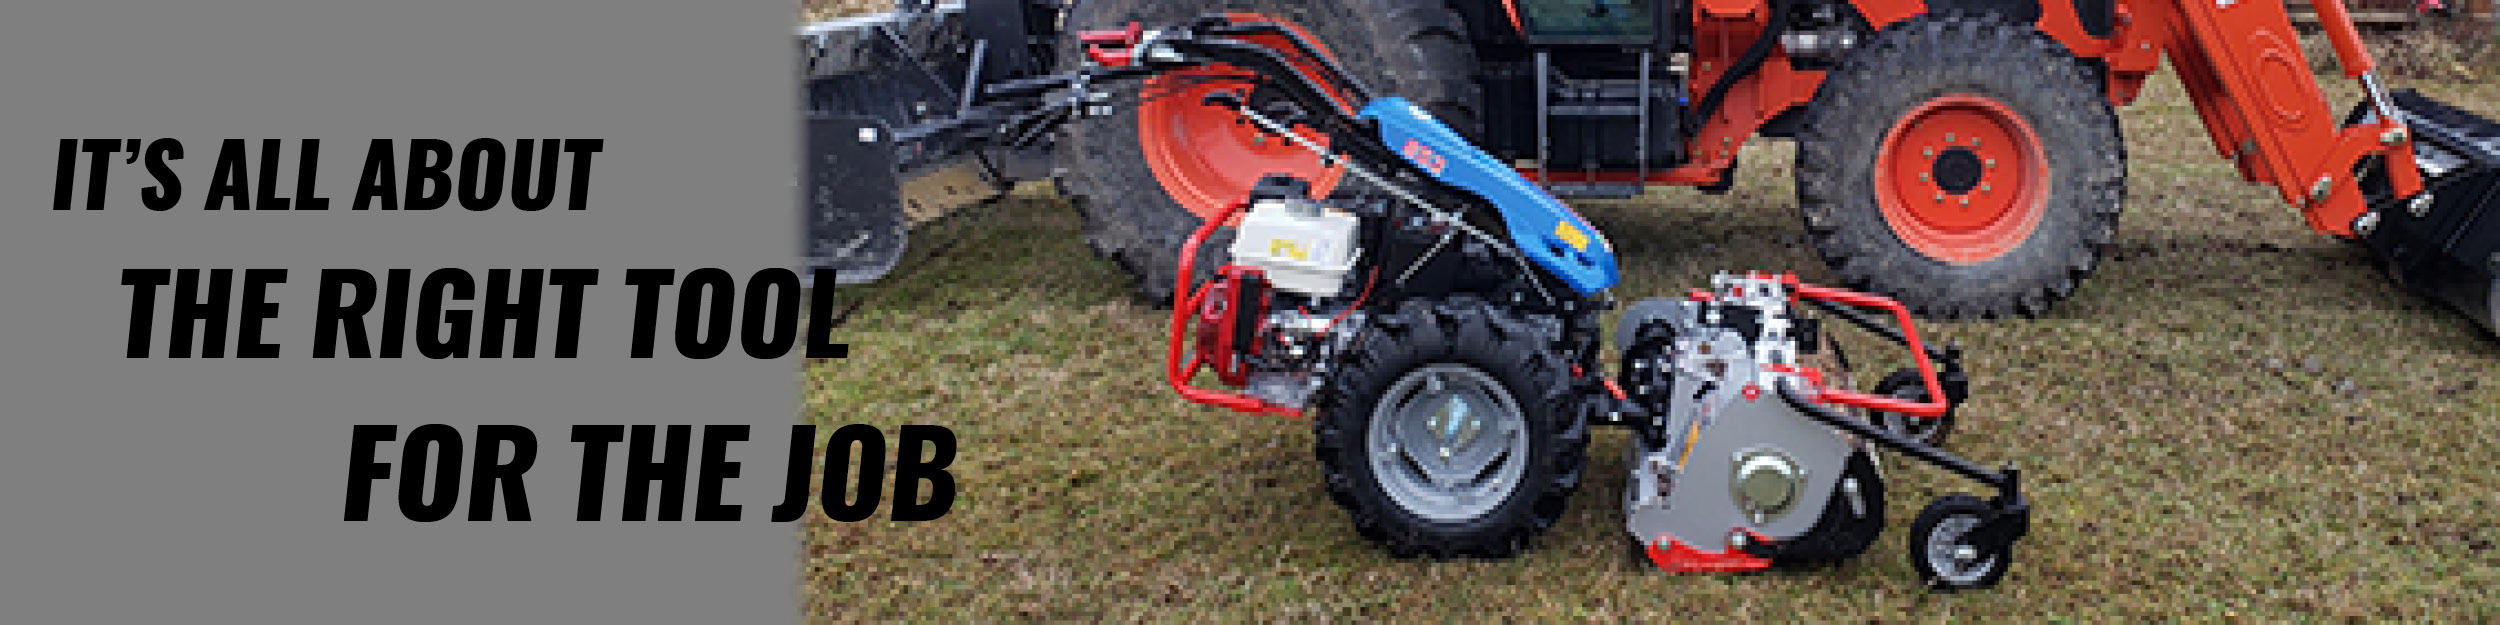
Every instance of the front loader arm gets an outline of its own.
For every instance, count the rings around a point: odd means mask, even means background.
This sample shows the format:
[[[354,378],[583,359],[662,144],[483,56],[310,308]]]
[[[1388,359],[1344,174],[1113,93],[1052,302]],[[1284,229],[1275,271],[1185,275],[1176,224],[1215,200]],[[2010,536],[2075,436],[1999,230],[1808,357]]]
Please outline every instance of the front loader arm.
[[[2300,208],[2314,231],[2341,237],[2356,237],[2355,221],[2370,210],[2357,176],[2358,165],[2373,155],[2383,165],[2395,198],[2419,193],[2423,185],[2413,157],[2412,137],[2378,85],[2371,58],[2339,0],[2318,0],[2319,20],[2334,43],[2344,73],[2363,81],[2374,116],[2346,126],[2318,89],[2284,4],[2275,0],[2146,0],[2125,5],[2110,62],[2116,78],[2150,72],[2154,52],[2166,52],[2222,156],[2234,161],[2245,179],[2274,186],[2285,201]],[[2122,88],[2116,91],[2131,98],[2131,90]]]

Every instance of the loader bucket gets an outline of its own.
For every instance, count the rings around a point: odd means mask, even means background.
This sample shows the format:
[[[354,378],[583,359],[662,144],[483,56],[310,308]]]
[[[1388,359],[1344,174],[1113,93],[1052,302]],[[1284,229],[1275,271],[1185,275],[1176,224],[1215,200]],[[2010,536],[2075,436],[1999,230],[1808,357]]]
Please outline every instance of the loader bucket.
[[[2374,219],[2361,237],[2396,280],[2418,293],[2454,307],[2489,332],[2500,332],[2500,251],[2500,123],[2434,100],[2411,90],[2400,90],[2389,97],[2398,117],[2413,132],[2415,157],[2424,178],[2424,192],[2408,198],[2374,197]],[[2364,188],[2387,188],[2374,176],[2363,180]]]
[[[833,269],[839,284],[857,284],[875,280],[893,269],[906,249],[908,222],[901,206],[891,131],[883,124],[869,117],[811,113],[805,118],[804,161],[800,193],[803,218],[801,256],[811,288],[813,269]]]
[[[1008,42],[1028,42],[1026,5],[1008,0],[974,0],[968,3],[902,3],[895,12],[841,18],[805,25],[798,32],[803,87],[800,108],[805,112],[802,178],[802,263],[806,269],[834,269],[839,285],[872,282],[891,272],[905,254],[909,230],[960,209],[999,197],[1013,180],[1045,174],[1047,162],[1030,150],[1004,149],[984,144],[978,131],[995,127],[997,120],[968,120],[980,99],[967,95],[984,84],[1019,78],[1037,70],[1033,47]]]

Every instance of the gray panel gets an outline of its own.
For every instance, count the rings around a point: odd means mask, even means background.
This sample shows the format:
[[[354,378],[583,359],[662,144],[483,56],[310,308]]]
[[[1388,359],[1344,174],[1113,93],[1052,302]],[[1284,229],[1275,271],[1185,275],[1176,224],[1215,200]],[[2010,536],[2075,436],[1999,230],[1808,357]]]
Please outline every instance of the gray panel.
[[[1775,541],[1793,538],[1811,529],[1829,500],[1851,449],[1841,434],[1794,412],[1779,400],[1772,385],[1789,374],[1762,374],[1741,339],[1728,330],[1705,329],[1690,333],[1682,360],[1691,362],[1701,343],[1709,343],[1711,353],[1733,354],[1716,386],[1698,401],[1678,402],[1671,414],[1670,444],[1653,455],[1633,457],[1634,474],[1628,485],[1636,494],[1627,498],[1627,530],[1645,542],[1665,533],[1702,550],[1725,550],[1732,528],[1747,528]],[[1754,449],[1777,449],[1803,468],[1805,485],[1788,510],[1757,523],[1738,506],[1731,484],[1737,457]],[[1657,460],[1672,466],[1680,455],[1684,459],[1669,496],[1662,502],[1638,502],[1636,493],[1655,488],[1651,468]],[[1707,379],[1700,367],[1678,366],[1677,389],[1699,388]],[[1702,424],[1687,456],[1683,438],[1697,419]],[[1749,385],[1759,391],[1749,399],[1745,391]]]
[[[796,420],[795,363],[787,360],[627,358],[634,290],[622,284],[624,269],[722,267],[736,274],[794,265],[796,91],[789,1],[620,3],[585,0],[428,0],[414,3],[293,0],[144,1],[12,3],[0,25],[0,62],[8,93],[0,139],[0,302],[0,563],[0,620],[12,623],[788,623],[796,620],[797,542],[791,525],[763,520],[778,491],[787,426]],[[542,322],[540,358],[527,360],[311,359],[319,269],[452,268],[599,268],[601,284],[587,289],[579,359],[548,359],[551,328]],[[590,174],[585,210],[391,211],[347,211],[369,139],[443,138],[456,146],[475,138],[606,140]],[[354,424],[457,425],[474,445],[474,424],[521,424],[535,430],[539,453],[526,481],[533,521],[467,522],[466,500],[451,520],[419,524],[397,514],[395,483],[378,483],[371,522],[341,521]],[[742,423],[756,428],[728,454],[744,467],[723,498],[746,509],[737,523],[571,522],[580,454],[568,427],[596,423]],[[281,306],[263,338],[282,347],[276,360],[124,358],[129,288],[120,284],[123,268],[288,268],[288,280],[267,294]],[[182,204],[162,213],[143,208],[136,191],[152,183],[143,166],[115,162],[104,210],[50,211],[57,140],[179,138]],[[320,139],[319,194],[333,200],[328,212],[201,211],[222,139],[285,139],[278,191],[294,196],[297,139]]]

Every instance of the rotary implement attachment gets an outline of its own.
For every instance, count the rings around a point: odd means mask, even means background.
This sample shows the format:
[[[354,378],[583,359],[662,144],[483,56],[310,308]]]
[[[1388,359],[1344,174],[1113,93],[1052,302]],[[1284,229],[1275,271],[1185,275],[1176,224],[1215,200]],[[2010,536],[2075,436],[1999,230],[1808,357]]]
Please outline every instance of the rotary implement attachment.
[[[2010,561],[2011,545],[2028,530],[2028,509],[2013,468],[1993,472],[1855,413],[1904,415],[1917,419],[1944,419],[1963,401],[1968,384],[1954,349],[1931,349],[1921,342],[1901,305],[1886,298],[1804,284],[1787,275],[1720,275],[1712,289],[1681,301],[1653,299],[1631,305],[1618,327],[1618,345],[1624,350],[1623,395],[1636,414],[1628,422],[1637,432],[1628,463],[1626,527],[1651,562],[1669,572],[1738,572],[1853,557],[1863,552],[1883,528],[1883,481],[1870,456],[1881,447],[1995,487],[1999,494],[1989,499],[1958,495],[1937,500],[1914,528],[1912,556],[1922,576],[1943,589],[1993,585]],[[1837,388],[1836,372],[1806,367],[1804,358],[1837,346],[1823,338],[1820,320],[1802,313],[1801,302],[1911,349],[1916,367],[1896,376],[1914,376],[1919,382],[1882,397]],[[1861,312],[1866,307],[1892,312],[1897,326]]]

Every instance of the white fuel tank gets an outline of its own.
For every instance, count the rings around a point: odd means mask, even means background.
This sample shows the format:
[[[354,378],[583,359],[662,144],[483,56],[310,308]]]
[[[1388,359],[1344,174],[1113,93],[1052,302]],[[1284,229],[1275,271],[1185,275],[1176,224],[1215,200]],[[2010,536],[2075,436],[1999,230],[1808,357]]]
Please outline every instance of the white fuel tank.
[[[1305,200],[1269,200],[1255,202],[1241,218],[1230,252],[1234,263],[1261,269],[1276,289],[1313,296],[1330,297],[1341,295],[1347,284],[1346,277],[1361,255],[1355,241],[1361,223],[1357,216]]]

